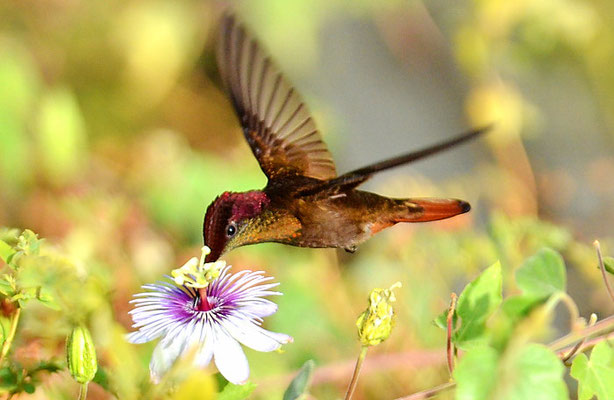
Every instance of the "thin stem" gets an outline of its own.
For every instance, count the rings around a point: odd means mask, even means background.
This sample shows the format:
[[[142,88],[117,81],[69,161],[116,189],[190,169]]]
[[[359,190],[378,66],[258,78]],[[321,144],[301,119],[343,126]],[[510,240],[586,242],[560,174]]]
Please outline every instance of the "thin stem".
[[[612,301],[614,302],[614,293],[607,278],[607,276],[600,247],[600,244],[598,240],[595,240],[593,244],[595,246],[597,253],[599,264],[599,265],[602,275],[603,280],[604,280],[607,291]]]
[[[603,334],[603,331],[612,331],[614,328],[614,316],[610,316],[600,321],[594,325],[585,328],[579,332],[572,332],[550,343],[548,347],[555,351],[560,351],[560,349],[565,348],[579,340],[585,337],[588,337],[594,334]]]
[[[0,355],[0,364],[2,362],[9,351],[16,333],[17,328],[21,312],[21,308],[18,306],[15,312],[12,317],[11,324],[8,336],[6,338],[1,350]]]
[[[355,390],[358,379],[362,365],[367,353],[368,346],[362,346],[361,351],[358,357],[351,380],[346,393],[345,400],[350,400]]]
[[[86,382],[81,385],[80,388],[78,400],[85,400],[87,396],[88,387],[88,383]]]
[[[398,400],[421,400],[430,398],[444,391],[454,388],[457,384],[453,382],[448,382],[426,390],[412,394],[408,396],[395,399]]]
[[[582,347],[585,343],[586,342],[588,337],[585,337],[575,345],[567,354],[563,356],[562,361],[564,363],[565,363],[572,357],[576,354],[579,353]],[[588,325],[590,327],[594,326],[597,320],[597,316],[593,313],[590,318]]]
[[[451,339],[452,333],[452,325],[454,312],[456,307],[457,296],[454,292],[451,295],[451,303],[448,311],[447,318],[447,359],[450,376],[452,375],[454,368],[454,358],[455,348],[453,348]]]

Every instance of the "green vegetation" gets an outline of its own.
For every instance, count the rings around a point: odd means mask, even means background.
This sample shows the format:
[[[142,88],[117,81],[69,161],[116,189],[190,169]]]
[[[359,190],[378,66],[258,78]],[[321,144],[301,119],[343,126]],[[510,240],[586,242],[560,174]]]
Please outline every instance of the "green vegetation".
[[[343,129],[351,118],[316,91],[331,82],[310,76],[322,62],[324,33],[350,28],[376,35],[380,52],[373,56],[377,70],[354,61],[392,99],[408,90],[403,81],[418,71],[433,70],[437,85],[452,82],[444,91],[459,102],[424,114],[425,120],[441,120],[443,110],[465,111],[471,127],[496,121],[495,129],[477,146],[454,154],[477,159],[463,169],[446,160],[444,179],[427,178],[431,174],[383,175],[372,181],[373,190],[390,196],[449,196],[470,200],[473,212],[444,222],[396,226],[377,235],[351,255],[333,250],[293,248],[276,244],[249,245],[224,256],[233,271],[262,270],[279,282],[278,311],[263,322],[266,330],[286,333],[295,339],[277,352],[245,351],[252,372],[245,386],[228,383],[212,366],[195,370],[188,359],[179,361],[157,385],[150,381],[149,364],[156,342],[130,344],[125,335],[133,331],[130,301],[144,284],[157,282],[201,251],[204,209],[221,191],[260,188],[266,181],[243,138],[214,70],[212,34],[219,9],[212,1],[158,0],[145,2],[92,0],[87,2],[6,2],[0,5],[0,289],[0,398],[77,399],[82,381],[88,382],[87,399],[258,399],[343,398],[362,347],[355,324],[372,289],[403,283],[394,293],[395,324],[388,338],[365,353],[354,399],[393,399],[416,394],[444,399],[614,399],[614,366],[612,300],[604,281],[614,273],[612,225],[614,106],[612,3],[604,1],[572,0],[504,2],[492,0],[436,4],[399,1],[243,1],[238,10],[294,82],[298,81],[332,151],[347,170],[392,154],[376,154],[368,161],[344,152],[344,144],[367,135]],[[84,345],[67,358],[66,340],[77,326],[86,329],[96,352]],[[417,147],[419,130],[409,125],[399,151]],[[350,106],[372,103],[372,92],[345,100]],[[369,46],[363,36],[347,37],[347,48]],[[333,76],[353,76],[333,63],[323,65]],[[592,243],[597,238],[603,247],[603,270]],[[389,131],[384,119],[380,131],[369,133],[381,140]],[[406,75],[394,81],[399,65],[406,67]],[[565,126],[575,117],[581,128]],[[380,118],[395,119],[393,108]]]

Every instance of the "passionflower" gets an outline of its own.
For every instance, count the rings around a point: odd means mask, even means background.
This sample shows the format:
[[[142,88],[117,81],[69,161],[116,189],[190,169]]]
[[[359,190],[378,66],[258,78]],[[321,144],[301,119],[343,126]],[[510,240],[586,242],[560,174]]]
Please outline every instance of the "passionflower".
[[[133,327],[139,330],[128,334],[128,342],[143,343],[161,338],[153,352],[150,364],[151,379],[156,383],[169,370],[178,358],[189,353],[194,353],[193,364],[197,367],[205,368],[213,360],[220,373],[230,382],[237,384],[245,383],[249,376],[249,365],[241,344],[258,351],[267,352],[276,350],[293,340],[289,335],[269,331],[261,327],[263,318],[274,314],[277,310],[276,304],[263,297],[282,294],[271,290],[279,284],[272,283],[273,277],[265,277],[263,272],[245,270],[231,275],[228,266],[224,266],[217,277],[207,285],[205,298],[201,299],[197,288],[178,284],[170,277],[165,281],[144,285],[145,292],[136,294],[131,302],[136,306],[130,313],[134,322]]]

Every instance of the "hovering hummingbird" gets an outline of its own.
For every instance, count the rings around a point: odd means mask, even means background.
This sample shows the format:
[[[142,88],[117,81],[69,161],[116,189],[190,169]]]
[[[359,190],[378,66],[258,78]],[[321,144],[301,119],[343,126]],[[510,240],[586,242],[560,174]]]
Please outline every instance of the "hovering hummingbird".
[[[322,139],[308,110],[300,96],[233,16],[227,14],[221,22],[217,53],[218,68],[241,123],[245,137],[268,180],[264,189],[239,193],[225,192],[216,198],[207,209],[203,227],[204,242],[211,250],[205,261],[215,261],[224,253],[240,246],[265,242],[275,242],[304,247],[321,248],[342,248],[352,253],[359,245],[381,230],[401,222],[420,222],[440,220],[468,212],[471,206],[465,201],[454,199],[394,199],[355,189],[374,174],[436,153],[466,141],[487,130],[487,128],[473,130],[445,142],[387,160],[337,176],[334,162]]]

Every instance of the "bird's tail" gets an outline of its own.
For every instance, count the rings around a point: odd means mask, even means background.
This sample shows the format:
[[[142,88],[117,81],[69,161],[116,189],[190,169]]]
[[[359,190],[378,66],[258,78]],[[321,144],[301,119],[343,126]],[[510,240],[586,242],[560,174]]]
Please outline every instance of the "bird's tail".
[[[407,212],[403,214],[394,217],[394,223],[403,222],[423,222],[434,221],[449,218],[470,211],[471,207],[469,203],[465,201],[456,199],[448,199],[427,198],[423,199],[410,199],[403,201],[407,208]]]
[[[371,229],[372,235],[386,228],[401,222],[422,222],[435,221],[445,219],[468,212],[471,208],[469,204],[463,200],[451,199],[425,198],[423,199],[418,198],[414,199],[388,199],[394,203],[391,211],[388,215],[372,225]]]

